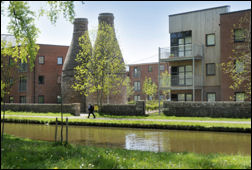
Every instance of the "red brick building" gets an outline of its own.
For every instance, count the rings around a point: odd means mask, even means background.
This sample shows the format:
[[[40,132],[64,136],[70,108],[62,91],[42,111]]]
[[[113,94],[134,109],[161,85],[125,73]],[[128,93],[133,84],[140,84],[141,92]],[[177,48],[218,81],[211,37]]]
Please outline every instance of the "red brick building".
[[[221,63],[225,62],[226,63],[230,60],[229,56],[234,55],[238,55],[233,52],[234,49],[235,51],[239,50],[244,51],[249,49],[243,47],[248,47],[248,43],[251,43],[251,39],[249,40],[246,38],[239,37],[239,32],[243,31],[245,28],[247,31],[251,31],[251,24],[245,21],[246,22],[241,22],[241,19],[245,17],[248,19],[247,21],[251,22],[251,10],[250,9],[248,10],[237,11],[235,12],[224,13],[220,15],[220,19],[221,41]],[[232,80],[227,73],[222,72],[221,75],[221,97],[223,101],[234,100],[238,100],[239,96],[243,98],[245,92],[245,88],[244,83],[239,89],[235,91],[228,87],[232,84]],[[251,51],[246,52],[251,54]],[[250,99],[246,99],[251,101],[251,96]],[[251,67],[247,68],[251,70]],[[250,80],[251,82],[251,78],[250,76]]]
[[[39,44],[40,48],[38,52],[33,70],[30,70],[30,66],[26,64],[22,64],[22,69],[17,69],[16,73],[12,78],[14,83],[10,91],[10,95],[6,96],[6,101],[10,103],[55,103],[59,102],[56,96],[60,96],[60,80],[62,69],[63,63],[69,46],[51,45],[43,44]]]
[[[134,100],[144,100],[149,97],[145,95],[142,91],[145,78],[149,78],[150,77],[154,83],[158,86],[158,63],[148,63],[144,64],[130,64],[129,67],[129,73],[128,75],[131,81],[131,86],[134,87],[134,94],[128,99],[129,101]],[[168,63],[160,63],[160,76],[163,72],[167,71],[170,72]],[[156,94],[153,99],[158,99],[158,91]],[[161,93],[161,98],[165,97],[162,94]]]

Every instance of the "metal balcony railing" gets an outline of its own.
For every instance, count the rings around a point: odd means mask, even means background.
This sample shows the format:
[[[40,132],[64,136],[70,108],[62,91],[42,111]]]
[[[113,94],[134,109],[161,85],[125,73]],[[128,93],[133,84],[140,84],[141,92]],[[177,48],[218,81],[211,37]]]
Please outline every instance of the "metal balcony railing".
[[[195,44],[188,44],[186,45],[173,46],[166,48],[160,48],[160,60],[171,59],[181,57],[182,58],[191,57],[202,57],[203,55],[203,46]]]
[[[184,76],[178,75],[171,75],[171,78],[169,80],[165,79],[165,80],[160,79],[160,87],[163,88],[168,88],[179,87],[177,88],[182,87],[180,88],[187,87],[202,87],[203,83],[203,79],[202,76],[195,76],[193,77],[192,75],[188,76],[182,75]],[[194,84],[193,82],[194,79]]]

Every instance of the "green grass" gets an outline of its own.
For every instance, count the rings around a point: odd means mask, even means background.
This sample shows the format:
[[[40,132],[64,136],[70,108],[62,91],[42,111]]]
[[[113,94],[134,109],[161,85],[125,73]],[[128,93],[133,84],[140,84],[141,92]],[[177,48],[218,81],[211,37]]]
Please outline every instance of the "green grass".
[[[64,168],[73,169],[120,169],[118,168],[127,169],[183,169],[181,168],[190,169],[251,169],[251,156],[218,154],[207,154],[185,153],[179,153],[167,152],[159,153],[144,151],[132,151],[123,149],[105,148],[90,146],[70,145],[64,146],[50,142],[32,140],[14,137],[6,134],[4,140],[1,150],[1,169],[66,169]]]
[[[251,124],[242,124],[243,120],[244,121],[251,121],[251,119],[245,119],[223,118],[209,118],[187,117],[169,117],[162,115],[153,114],[153,115],[147,117],[143,116],[109,116],[99,115],[97,112],[96,115],[99,118],[119,118],[119,120],[117,119],[112,120],[92,119],[92,115],[90,119],[81,118],[77,119],[69,119],[69,122],[73,124],[86,125],[90,124],[95,125],[102,125],[107,126],[118,125],[128,127],[132,127],[140,125],[141,126],[150,126],[154,127],[161,126],[183,126],[194,127],[187,130],[191,129],[196,130],[203,128],[211,129],[216,128],[232,128],[247,129],[251,129]],[[161,119],[166,120],[164,119],[175,120],[197,120],[218,121],[218,120],[225,121],[239,121],[242,123],[241,124],[227,123],[204,122],[163,122],[157,120],[157,119]],[[55,118],[43,118],[31,117],[33,118],[27,117],[17,117],[13,116],[15,117],[6,117],[6,119],[11,120],[20,120],[39,121],[42,123],[50,122],[49,123],[55,122]],[[38,113],[18,112],[14,112],[8,111],[7,110],[6,115],[48,115],[45,113]],[[61,113],[49,113],[48,116],[51,115],[59,117]],[[144,119],[154,119],[154,121],[141,121]],[[73,116],[69,114],[64,114],[64,118],[71,116]],[[137,119],[139,120],[127,120],[124,118],[132,119],[130,118]],[[240,130],[236,130],[234,131],[238,131]]]

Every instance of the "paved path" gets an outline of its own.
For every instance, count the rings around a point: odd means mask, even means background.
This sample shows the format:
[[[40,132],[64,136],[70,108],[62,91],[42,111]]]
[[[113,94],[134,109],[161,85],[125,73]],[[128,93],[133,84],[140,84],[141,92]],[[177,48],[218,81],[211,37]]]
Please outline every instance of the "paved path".
[[[151,121],[168,122],[189,122],[206,123],[223,123],[240,124],[251,124],[251,122],[249,121],[211,121],[193,120],[178,120],[160,119],[137,119],[119,118],[95,118],[98,120],[122,120],[139,121]],[[55,118],[58,116],[35,116],[17,115],[4,115],[7,117],[29,117],[46,118]],[[87,119],[88,114],[82,114],[79,116],[71,116],[67,118],[71,119]],[[93,117],[91,114],[90,119],[93,119]],[[57,117],[60,118],[60,116]]]

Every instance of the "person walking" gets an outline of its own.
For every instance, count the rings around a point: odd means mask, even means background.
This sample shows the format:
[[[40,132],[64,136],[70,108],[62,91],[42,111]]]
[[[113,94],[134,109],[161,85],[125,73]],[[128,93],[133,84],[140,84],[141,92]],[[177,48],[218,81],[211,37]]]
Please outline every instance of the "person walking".
[[[95,117],[96,117],[94,113],[94,105],[93,107],[90,103],[88,107],[89,114],[88,115],[88,119],[90,116],[91,113],[95,119]]]

